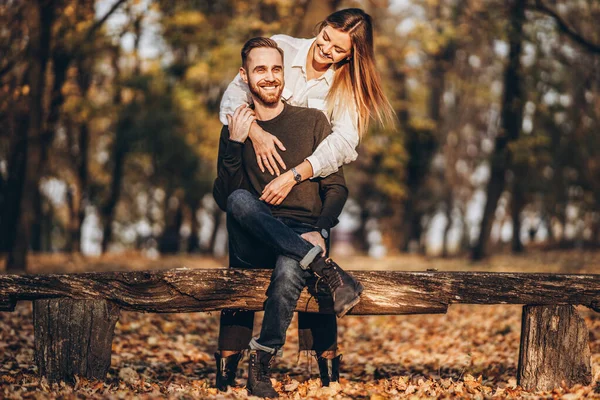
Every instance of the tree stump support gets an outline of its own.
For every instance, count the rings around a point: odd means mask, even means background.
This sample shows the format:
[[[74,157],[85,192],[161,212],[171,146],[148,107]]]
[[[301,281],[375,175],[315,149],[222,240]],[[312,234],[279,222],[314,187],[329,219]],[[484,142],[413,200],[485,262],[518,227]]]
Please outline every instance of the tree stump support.
[[[591,354],[589,346],[589,332],[584,321],[573,305],[525,305],[523,309],[520,351],[517,376],[518,382],[525,390],[538,391],[546,391],[566,385],[570,387],[576,384],[589,385],[592,379],[590,358]]]
[[[110,366],[112,341],[114,333],[114,329],[119,317],[120,309],[115,303],[105,300],[78,300],[67,298],[53,298],[33,300],[33,312],[35,343],[35,358],[39,374],[52,382],[63,380],[71,383],[76,375],[91,379],[104,380]]]

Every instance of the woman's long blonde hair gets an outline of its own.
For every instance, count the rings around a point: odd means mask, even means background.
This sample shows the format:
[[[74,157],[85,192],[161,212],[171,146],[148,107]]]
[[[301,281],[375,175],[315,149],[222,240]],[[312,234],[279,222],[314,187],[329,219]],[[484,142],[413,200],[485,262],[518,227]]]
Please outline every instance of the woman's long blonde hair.
[[[350,60],[341,61],[335,65],[335,75],[332,86],[327,96],[328,113],[335,119],[336,115],[340,115],[349,105],[349,101],[354,100],[358,115],[357,128],[361,138],[367,130],[371,118],[378,120],[383,126],[387,123],[394,124],[395,114],[391,105],[383,91],[380,78],[375,65],[373,38],[373,28],[370,16],[362,10],[357,8],[348,8],[333,13],[316,26],[319,31],[328,26],[349,34],[352,42],[352,54]]]

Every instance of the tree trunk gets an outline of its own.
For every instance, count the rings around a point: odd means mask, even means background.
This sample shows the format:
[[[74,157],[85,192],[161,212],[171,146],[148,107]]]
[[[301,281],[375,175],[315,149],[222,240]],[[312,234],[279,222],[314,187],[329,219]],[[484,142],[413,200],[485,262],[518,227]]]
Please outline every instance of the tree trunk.
[[[25,180],[23,185],[20,210],[15,233],[15,240],[7,258],[6,271],[26,271],[26,260],[34,217],[34,201],[40,178],[42,163],[44,142],[42,138],[43,116],[43,96],[46,83],[46,67],[48,62],[51,39],[51,29],[54,17],[54,2],[50,0],[46,1],[38,0],[37,4],[29,8],[30,36],[28,57],[30,61],[28,79],[30,86],[30,93],[29,128],[26,135],[27,159],[25,170]]]
[[[209,242],[208,247],[208,252],[211,254],[215,254],[215,248],[217,236],[221,226],[222,216],[222,211],[216,206],[213,212],[213,219],[214,223],[213,228]]]
[[[108,199],[100,209],[103,227],[102,252],[106,254],[112,235],[112,225],[116,205],[120,196],[122,178],[128,147],[126,142],[124,130],[129,129],[132,122],[127,115],[121,115],[117,123],[113,148],[113,161],[111,183]],[[115,46],[112,53],[111,62],[114,72],[114,87],[113,102],[116,107],[120,107],[122,103],[119,62],[120,54],[119,46]]]
[[[400,127],[406,134],[406,141],[405,146],[409,157],[406,167],[406,176],[407,198],[403,205],[403,221],[402,232],[403,236],[401,250],[405,252],[409,251],[410,244],[414,242],[420,243],[422,230],[421,221],[424,213],[418,208],[418,197],[434,151],[436,146],[432,130],[416,130],[410,123],[410,115],[407,106],[409,102],[406,80],[407,76],[391,58],[388,64],[392,73],[393,80],[397,83],[398,95],[403,105],[397,112]]]
[[[368,253],[370,246],[368,239],[368,234],[369,232],[367,224],[370,217],[370,213],[367,208],[367,204],[368,199],[361,205],[360,216],[360,226],[355,234],[356,242],[356,246],[359,251],[366,253]]]
[[[62,89],[65,82],[68,68],[71,61],[71,57],[61,45],[52,52],[52,58],[53,84],[51,92],[51,98],[48,115],[45,122],[43,131],[41,135],[40,150],[39,173],[37,180],[39,181],[45,169],[47,163],[49,150],[55,135],[56,127],[60,116],[60,112],[65,99]],[[38,186],[33,199],[35,218],[33,219],[31,237],[31,249],[34,251],[42,251],[42,224],[44,219],[43,210],[43,196]]]
[[[2,135],[8,146],[8,154],[4,155],[7,163],[7,175],[2,180],[3,184],[0,193],[0,253],[7,253],[13,246],[18,219],[25,173],[27,142],[26,142],[29,120],[30,94],[24,92],[25,86],[29,87],[28,76],[28,65],[23,68],[12,69],[17,61],[15,59],[11,66],[7,65],[0,72],[4,86],[4,93],[12,93],[21,92],[19,98],[9,102],[4,109],[3,115],[0,119],[4,122]],[[18,19],[24,19],[25,8],[18,12]]]
[[[70,145],[69,150],[71,154],[72,164],[76,170],[77,178],[74,185],[74,190],[69,190],[71,200],[70,204],[69,241],[69,251],[79,253],[81,250],[81,230],[85,218],[88,201],[89,191],[88,184],[89,124],[87,120],[84,120],[79,123],[78,129],[71,129],[68,133],[70,140]],[[91,84],[91,59],[81,56],[76,59],[78,73],[77,74],[77,81],[82,99],[86,100]],[[74,141],[75,131],[77,131],[78,139]]]
[[[468,254],[471,249],[471,241],[470,226],[467,220],[466,211],[464,208],[461,208],[461,214],[460,219],[462,227],[461,231],[461,235],[459,247],[459,251],[461,254]]]
[[[67,189],[66,194],[66,201],[69,211],[69,221],[67,231],[67,242],[65,250],[70,253],[79,252],[80,250],[80,239],[77,233],[77,219],[78,197],[77,188],[74,188],[74,185],[70,185]]]
[[[445,214],[447,222],[443,233],[442,256],[445,258],[449,256],[448,241],[449,237],[449,233],[451,230],[453,221],[452,220],[453,201],[453,197],[452,188],[447,188],[448,192],[446,199],[446,212]]]
[[[77,246],[75,251],[80,251],[81,245],[82,228],[86,215],[86,208],[89,203],[89,175],[88,170],[89,148],[89,127],[87,121],[83,121],[80,127],[79,138],[79,153],[78,172],[80,196],[77,212],[77,225],[73,235]]]
[[[518,382],[524,389],[534,391],[548,391],[562,386],[563,382],[568,387],[578,384],[589,385],[592,379],[590,360],[589,335],[585,322],[573,306],[567,305],[560,306],[554,305],[544,306],[527,306],[523,308],[521,342],[518,370]]]
[[[412,193],[410,193],[411,198],[406,202],[405,211],[405,219],[404,242],[402,247],[402,251],[407,252],[419,252],[421,240],[421,236],[423,231],[422,224],[423,213],[415,207],[415,200]]]
[[[52,230],[54,221],[54,208],[50,202],[45,203],[46,208],[43,214],[43,221],[41,229],[41,248],[43,252],[48,252],[52,251],[53,242],[52,240],[53,234]]]
[[[176,207],[170,207],[170,198],[166,196],[165,219],[165,228],[159,240],[159,251],[163,254],[176,254],[180,252],[181,237],[180,233],[183,222],[183,207],[181,202],[178,198]]]
[[[121,185],[123,178],[125,161],[127,153],[127,146],[123,137],[122,138],[123,133],[121,129],[127,129],[125,128],[117,128],[114,150],[114,163],[112,171],[112,175],[110,192],[108,200],[102,209],[103,234],[102,243],[102,253],[106,252],[112,236],[112,223],[114,219],[116,206],[120,197],[121,189]],[[127,121],[123,121],[123,123],[128,123]]]
[[[442,112],[443,96],[445,89],[446,70],[450,64],[454,59],[455,55],[456,46],[452,39],[446,45],[440,48],[438,52],[432,55],[432,66],[429,72],[429,87],[428,116],[435,125],[434,131],[440,136],[440,128],[442,120]],[[434,15],[436,23],[442,19],[442,3],[440,2],[435,6]],[[460,8],[456,6],[453,10],[453,18],[452,23],[457,24],[457,19],[460,14]],[[438,24],[437,29],[437,34],[442,35],[443,33],[441,28]]]
[[[443,127],[443,116],[442,112],[443,102],[443,97],[445,90],[446,72],[450,67],[455,58],[456,52],[456,44],[454,40],[451,40],[433,56],[433,65],[429,74],[430,87],[429,106],[429,117],[435,125],[434,133],[437,139],[435,142],[435,151],[439,147],[440,143],[444,143],[447,133]],[[453,198],[454,194],[451,183],[446,179],[447,184],[445,190],[445,195],[446,215],[447,223],[444,230],[442,248],[442,257],[448,257],[449,253],[448,246],[448,238],[452,223]],[[453,17],[451,22],[455,25],[459,24],[458,17],[461,15],[464,5],[459,1],[457,6],[453,7],[452,12]],[[442,4],[441,2],[436,6],[435,13],[436,21],[442,19]],[[438,26],[438,34],[442,35],[443,33],[440,26]]]
[[[525,188],[522,181],[523,180],[522,176],[527,172],[522,166],[521,168],[516,169],[513,181],[512,202],[511,207],[513,227],[512,246],[512,253],[522,253],[524,250],[523,244],[521,240],[521,212],[523,211],[525,204]]]
[[[2,173],[0,173],[0,210],[4,209],[3,208],[6,196],[6,191],[7,181],[4,177]],[[2,215],[0,215],[0,225],[2,220]],[[0,242],[1,244],[2,240],[0,237]]]
[[[18,112],[16,124],[16,135],[13,137],[10,156],[8,164],[8,176],[3,194],[2,215],[0,222],[1,231],[0,234],[0,251],[4,253],[9,251],[13,248],[21,207],[21,201],[25,179],[25,173],[28,147],[27,134],[29,123],[28,115],[24,112]]]
[[[525,21],[526,0],[514,0],[511,4],[510,18],[508,30],[508,34],[510,45],[509,57],[504,76],[504,90],[501,117],[501,128],[496,137],[494,150],[490,162],[491,173],[487,188],[486,199],[478,240],[472,251],[472,260],[480,260],[485,257],[490,234],[498,201],[505,187],[505,174],[510,165],[510,156],[508,145],[518,138],[522,123],[523,95],[521,85],[521,76],[520,57],[523,39],[523,25]]]
[[[199,233],[200,225],[197,216],[199,205],[197,202],[191,209],[191,221],[190,219],[191,230],[190,235],[188,239],[188,253],[193,254],[200,253]]]
[[[125,109],[119,117],[115,131],[115,136],[113,148],[114,160],[109,198],[102,208],[103,233],[102,246],[102,253],[106,252],[112,236],[112,225],[115,215],[115,209],[120,198],[121,190],[121,186],[124,176],[124,166],[131,144],[127,134],[135,123],[134,117],[131,110]],[[119,66],[120,50],[120,46],[114,46],[111,62],[114,70],[114,76],[115,92],[113,96],[113,102],[117,107],[123,104],[120,88],[121,71]],[[139,55],[140,51],[142,15],[134,20],[134,56],[135,62],[133,70],[133,76],[140,76],[141,72],[141,60]],[[136,92],[128,105],[136,102]]]
[[[30,249],[34,252],[42,252],[42,233],[45,216],[43,210],[43,202],[44,200],[40,188],[38,186],[34,196],[33,203],[33,211],[35,216],[32,222],[31,232]]]
[[[114,329],[119,317],[120,309],[115,303],[105,300],[76,300],[67,298],[35,300],[33,310],[35,345],[35,358],[39,374],[51,381],[73,381],[75,374],[89,379],[105,379],[111,360],[111,351]]]

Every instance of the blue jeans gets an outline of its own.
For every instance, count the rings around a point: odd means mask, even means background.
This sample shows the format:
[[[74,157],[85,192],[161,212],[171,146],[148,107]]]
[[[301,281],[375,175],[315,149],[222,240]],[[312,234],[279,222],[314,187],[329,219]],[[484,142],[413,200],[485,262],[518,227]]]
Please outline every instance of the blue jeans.
[[[323,249],[310,243],[299,235],[316,229],[312,226],[295,221],[288,218],[278,218],[273,216],[269,207],[263,202],[246,190],[238,189],[228,197],[227,206],[227,225],[229,240],[230,267],[239,268],[268,268],[277,256],[286,256],[298,262],[302,269],[307,269],[312,261],[322,253]]]
[[[251,340],[251,348],[261,349],[275,353],[281,349],[299,297],[303,289],[313,276],[308,267],[311,262],[322,253],[322,249],[307,242],[299,235],[316,229],[309,225],[286,218],[278,218],[273,216],[268,206],[246,190],[236,190],[228,197],[227,212],[227,226],[229,235],[230,267],[250,269],[257,268],[274,268],[267,294],[263,323],[259,338]],[[309,314],[303,313],[299,320],[299,327],[304,334],[300,339],[300,345],[307,344],[315,351],[335,350],[337,331],[335,315]],[[223,311],[221,318],[221,328],[218,347],[222,350],[241,350],[247,347],[252,332],[253,312],[239,311]],[[313,337],[316,332],[320,337]]]

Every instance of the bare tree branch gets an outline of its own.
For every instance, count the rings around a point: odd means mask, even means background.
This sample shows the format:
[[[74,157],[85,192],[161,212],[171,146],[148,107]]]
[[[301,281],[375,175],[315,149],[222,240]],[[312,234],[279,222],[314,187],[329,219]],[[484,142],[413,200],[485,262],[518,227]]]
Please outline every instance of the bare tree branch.
[[[128,0],[117,0],[105,15],[94,23],[89,29],[84,37],[84,41],[87,41],[91,39],[96,30],[100,28],[106,21],[121,5]]]
[[[94,34],[106,21],[121,5],[128,0],[117,0],[113,5],[106,13],[106,14],[95,22],[82,37],[72,48],[71,54],[75,57],[83,44],[91,40]]]
[[[592,53],[600,54],[600,44],[593,43],[585,38],[573,28],[555,11],[549,7],[541,0],[535,0],[535,6],[529,6],[528,9],[548,15],[554,19],[560,31],[565,34],[588,51]]]
[[[113,5],[106,13],[106,14],[96,21],[94,23],[82,37],[76,43],[73,47],[71,53],[72,56],[75,56],[78,52],[82,45],[92,39],[93,35],[120,6],[128,0],[117,0]],[[22,51],[18,53],[11,59],[2,67],[0,69],[0,79],[7,73],[11,71],[17,63],[21,61],[26,53],[26,51]]]

